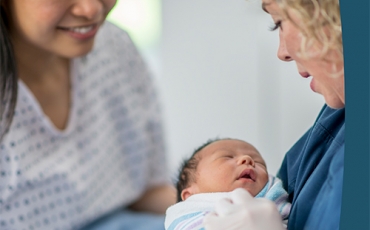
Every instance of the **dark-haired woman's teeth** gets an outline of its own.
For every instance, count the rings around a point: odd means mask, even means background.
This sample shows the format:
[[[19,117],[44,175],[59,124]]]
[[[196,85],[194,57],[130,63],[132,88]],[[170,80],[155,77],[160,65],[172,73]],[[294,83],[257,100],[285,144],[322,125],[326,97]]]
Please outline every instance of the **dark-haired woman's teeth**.
[[[76,33],[85,34],[87,33],[93,29],[93,26],[88,26],[86,27],[80,27],[70,28],[69,30]]]

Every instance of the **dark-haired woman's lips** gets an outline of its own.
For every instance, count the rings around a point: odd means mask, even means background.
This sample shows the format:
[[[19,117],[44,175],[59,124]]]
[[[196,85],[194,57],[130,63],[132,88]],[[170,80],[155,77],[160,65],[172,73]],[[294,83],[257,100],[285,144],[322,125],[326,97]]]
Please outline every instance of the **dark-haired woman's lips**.
[[[69,34],[72,37],[81,40],[86,40],[91,38],[94,37],[98,29],[98,24],[92,24],[88,25],[85,25],[69,27],[58,27],[58,29],[62,30]]]

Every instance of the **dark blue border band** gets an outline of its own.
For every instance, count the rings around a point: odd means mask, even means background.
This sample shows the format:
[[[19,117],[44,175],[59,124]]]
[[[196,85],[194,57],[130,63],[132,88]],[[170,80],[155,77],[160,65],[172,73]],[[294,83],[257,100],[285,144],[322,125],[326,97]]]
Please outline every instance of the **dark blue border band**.
[[[369,190],[369,170],[370,138],[369,132],[370,128],[369,99],[370,74],[369,73],[370,64],[369,55],[370,51],[369,46],[369,0],[340,0],[342,23],[344,54],[345,78],[346,125],[345,140],[346,141],[345,152],[343,197],[340,229],[345,230],[349,229],[364,230],[370,229],[369,220],[369,199],[370,195]]]

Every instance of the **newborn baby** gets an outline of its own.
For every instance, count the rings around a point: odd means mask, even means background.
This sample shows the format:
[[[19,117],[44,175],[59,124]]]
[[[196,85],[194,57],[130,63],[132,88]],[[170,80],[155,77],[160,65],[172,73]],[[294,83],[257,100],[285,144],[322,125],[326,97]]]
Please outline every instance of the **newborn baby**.
[[[230,192],[237,188],[242,188],[246,190],[253,196],[266,198],[275,202],[282,216],[282,220],[287,220],[291,204],[287,201],[288,195],[283,188],[280,180],[268,174],[265,161],[255,147],[244,141],[233,139],[216,139],[208,142],[195,150],[190,159],[184,161],[180,170],[178,181],[176,185],[177,193],[178,203],[168,208],[166,214],[165,229],[203,229],[202,221],[205,215],[214,209],[214,205],[219,199],[228,197]]]

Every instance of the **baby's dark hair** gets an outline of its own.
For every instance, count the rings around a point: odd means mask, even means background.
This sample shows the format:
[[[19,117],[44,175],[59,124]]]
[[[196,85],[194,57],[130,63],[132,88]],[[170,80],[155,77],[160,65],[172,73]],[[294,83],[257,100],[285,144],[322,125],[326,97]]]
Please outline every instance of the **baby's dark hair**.
[[[182,191],[188,187],[189,187],[190,183],[195,182],[195,173],[200,159],[197,155],[202,149],[211,144],[217,141],[231,139],[229,138],[222,139],[218,138],[214,138],[216,139],[211,139],[196,149],[195,149],[190,158],[186,159],[184,159],[179,170],[178,179],[176,184],[177,194],[177,202],[178,202],[182,201],[181,194]]]

